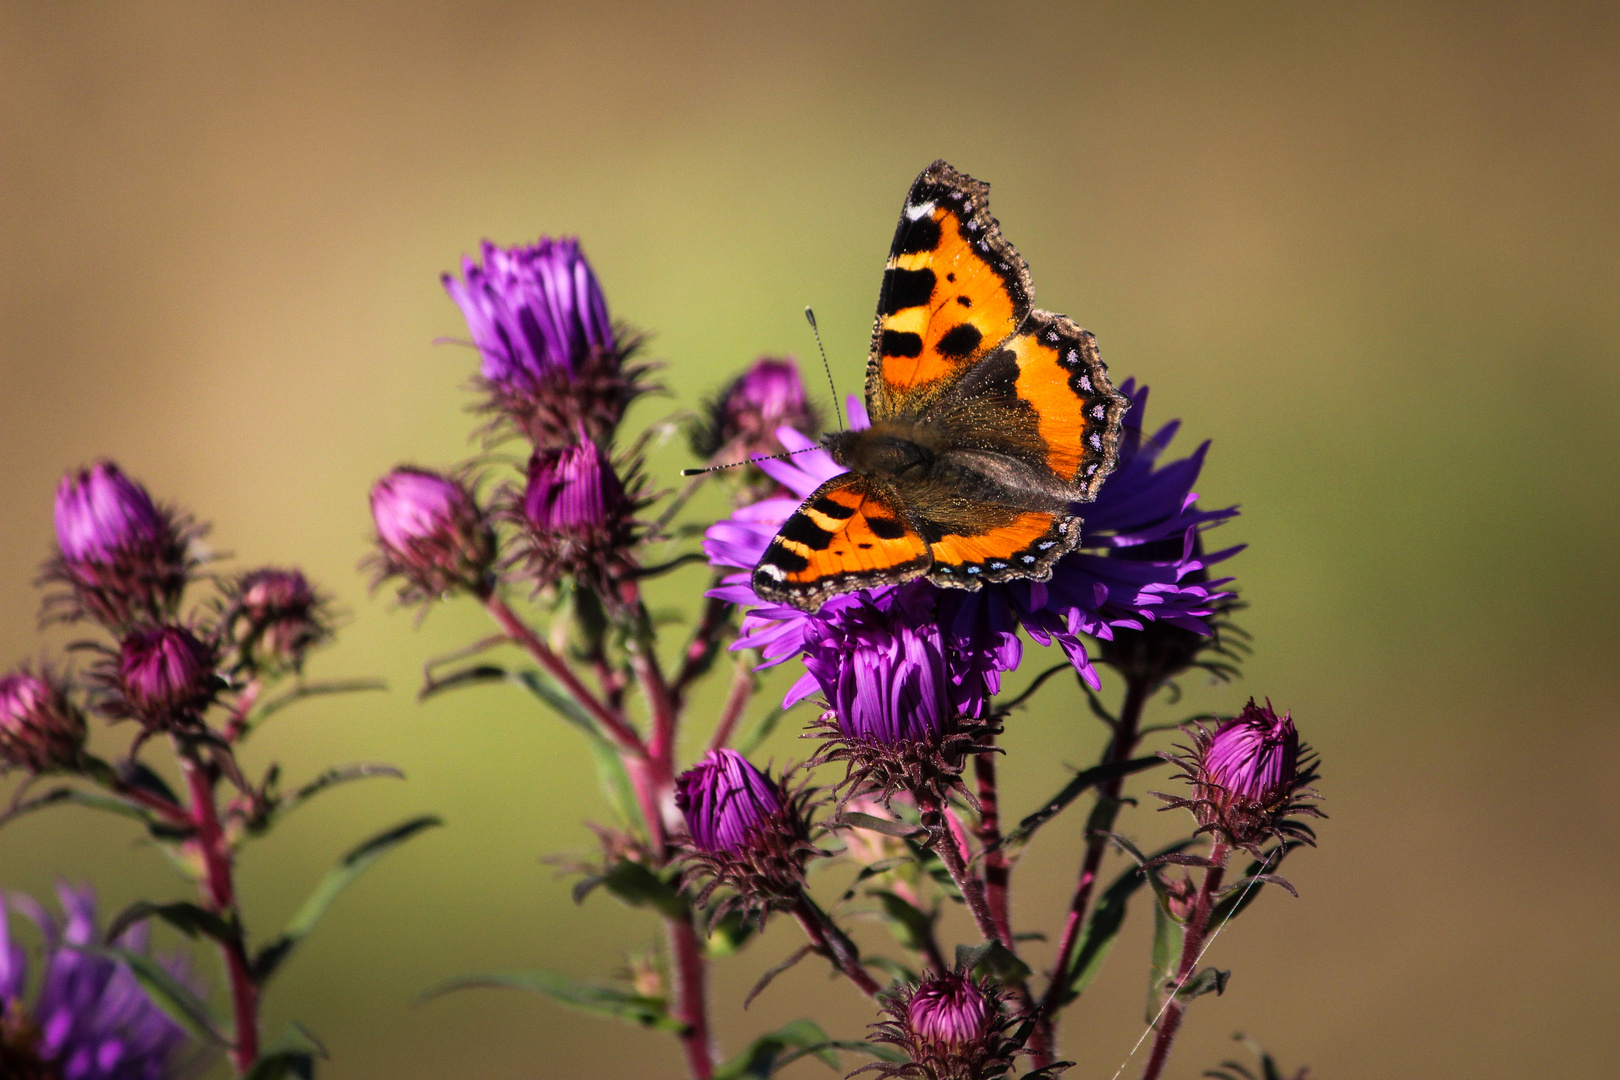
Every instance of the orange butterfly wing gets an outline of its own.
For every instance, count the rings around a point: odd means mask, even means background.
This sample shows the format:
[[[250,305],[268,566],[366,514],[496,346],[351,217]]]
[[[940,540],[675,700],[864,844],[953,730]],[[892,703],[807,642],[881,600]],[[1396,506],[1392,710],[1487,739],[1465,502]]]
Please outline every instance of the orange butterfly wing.
[[[791,516],[768,547],[752,577],[752,588],[762,599],[813,610],[831,595],[882,584],[900,582],[925,574],[931,561],[928,545],[907,520],[890,489],[880,483],[853,473],[844,473],[824,483]]]
[[[914,181],[905,201],[884,276],[870,351],[865,390],[868,410],[874,422],[891,418],[904,411],[917,412],[922,403],[944,393],[967,368],[988,355],[1023,323],[1031,309],[1033,295],[1026,263],[1000,233],[998,224],[988,211],[988,186],[937,160]]]

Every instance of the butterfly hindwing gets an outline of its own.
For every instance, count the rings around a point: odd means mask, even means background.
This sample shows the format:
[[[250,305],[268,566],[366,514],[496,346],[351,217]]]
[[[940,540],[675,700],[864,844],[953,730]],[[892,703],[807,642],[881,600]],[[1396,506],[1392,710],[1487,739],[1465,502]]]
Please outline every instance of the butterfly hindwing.
[[[813,610],[829,596],[871,586],[908,580],[925,573],[931,561],[928,545],[904,515],[893,492],[884,485],[854,473],[844,473],[824,483],[791,516],[772,541],[753,574],[752,587],[762,599]]]
[[[1032,307],[1032,290],[1026,263],[1004,238],[988,209],[988,186],[938,160],[918,177],[907,195],[883,279],[866,380],[866,400],[874,421],[917,410],[919,403],[943,393],[971,365],[988,354],[1022,324]]]
[[[945,586],[975,589],[984,583],[1018,579],[1046,580],[1050,575],[1052,563],[1075,547],[1080,535],[1080,520],[1062,512],[1016,511],[1004,515],[1007,520],[979,532],[969,523],[960,523],[961,532],[943,531],[929,547],[934,561],[927,574],[931,582]],[[951,526],[941,522],[938,527],[947,531]]]

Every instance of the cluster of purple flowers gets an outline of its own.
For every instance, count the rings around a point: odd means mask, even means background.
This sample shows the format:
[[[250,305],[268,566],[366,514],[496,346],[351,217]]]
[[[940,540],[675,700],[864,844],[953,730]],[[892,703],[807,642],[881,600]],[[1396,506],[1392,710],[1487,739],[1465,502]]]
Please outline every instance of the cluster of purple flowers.
[[[0,901],[0,1075],[12,1080],[169,1080],[191,1042],[185,1032],[150,1000],[127,966],[94,950],[103,944],[96,917],[96,900],[91,890],[62,887],[58,891],[66,919],[60,921],[26,896],[13,897],[12,906],[28,915],[38,927],[44,944],[36,992],[29,998],[29,963],[23,946],[12,939],[4,901]],[[109,945],[134,953],[147,952],[147,923],[138,923]],[[158,962],[181,984],[192,984],[188,965],[181,956],[159,958]]]

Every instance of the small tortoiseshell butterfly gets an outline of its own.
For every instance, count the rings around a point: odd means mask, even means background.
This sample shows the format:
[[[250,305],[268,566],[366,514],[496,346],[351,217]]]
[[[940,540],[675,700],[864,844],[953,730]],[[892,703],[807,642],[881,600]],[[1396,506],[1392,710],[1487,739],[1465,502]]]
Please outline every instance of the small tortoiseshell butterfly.
[[[821,485],[785,523],[753,572],[752,587],[761,598],[813,611],[834,594],[926,576],[935,585],[975,589],[985,582],[1050,578],[1053,563],[1077,544],[1081,526],[1072,504],[1091,501],[1117,461],[1121,421],[1130,402],[1110,384],[1093,336],[1065,317],[1033,308],[1029,270],[987,209],[988,186],[936,160],[911,185],[896,231],[881,288],[865,383],[870,428],[826,434],[821,443],[848,471]]]

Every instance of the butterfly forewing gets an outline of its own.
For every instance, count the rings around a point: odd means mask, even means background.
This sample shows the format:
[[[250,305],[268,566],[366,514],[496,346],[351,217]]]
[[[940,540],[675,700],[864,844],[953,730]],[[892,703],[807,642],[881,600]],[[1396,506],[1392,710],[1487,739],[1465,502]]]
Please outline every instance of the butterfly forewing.
[[[892,418],[946,391],[960,375],[1017,329],[1031,310],[1032,294],[1026,263],[1003,237],[987,207],[988,187],[938,160],[915,180],[905,202],[883,279],[866,380],[867,407],[874,421]]]

